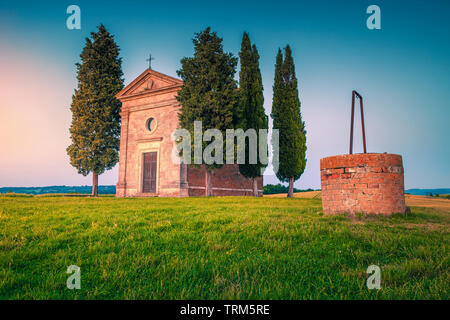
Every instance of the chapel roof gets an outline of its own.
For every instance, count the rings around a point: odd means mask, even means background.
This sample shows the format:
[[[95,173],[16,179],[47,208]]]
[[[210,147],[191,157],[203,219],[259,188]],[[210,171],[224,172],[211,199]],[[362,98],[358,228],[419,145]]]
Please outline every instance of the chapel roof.
[[[120,100],[127,98],[143,95],[148,95],[166,90],[175,89],[180,87],[183,85],[183,81],[179,79],[159,72],[152,69],[147,69],[123,89],[115,96]]]

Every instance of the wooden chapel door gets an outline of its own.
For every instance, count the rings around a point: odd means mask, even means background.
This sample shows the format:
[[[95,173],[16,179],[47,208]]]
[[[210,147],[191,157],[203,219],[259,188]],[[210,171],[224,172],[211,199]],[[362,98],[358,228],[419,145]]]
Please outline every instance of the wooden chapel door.
[[[144,153],[143,168],[143,188],[142,192],[145,193],[156,193],[156,189],[157,167],[157,152],[151,152],[147,153]]]

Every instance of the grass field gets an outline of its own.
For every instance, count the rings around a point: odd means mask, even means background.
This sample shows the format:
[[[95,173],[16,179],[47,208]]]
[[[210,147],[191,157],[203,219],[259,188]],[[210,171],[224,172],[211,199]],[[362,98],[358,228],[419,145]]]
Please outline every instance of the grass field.
[[[269,197],[261,198],[194,198],[174,199],[162,198],[140,199],[40,197],[22,197],[0,196],[0,299],[450,299],[450,260],[449,251],[450,211],[444,208],[414,207],[408,216],[372,217],[322,216],[320,197],[286,199]],[[381,290],[368,290],[366,286],[366,268],[373,264],[381,266]],[[81,290],[69,290],[66,286],[68,265],[81,266]]]

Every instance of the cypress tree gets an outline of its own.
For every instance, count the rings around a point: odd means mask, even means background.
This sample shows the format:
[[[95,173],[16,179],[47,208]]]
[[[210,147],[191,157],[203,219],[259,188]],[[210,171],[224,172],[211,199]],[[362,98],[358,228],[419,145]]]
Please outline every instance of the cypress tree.
[[[186,57],[181,60],[181,69],[176,72],[185,83],[178,93],[177,98],[182,107],[179,116],[179,120],[181,128],[188,130],[192,138],[194,131],[194,121],[202,121],[203,131],[210,129],[219,129],[224,137],[227,129],[234,129],[239,121],[240,115],[237,103],[237,84],[234,77],[236,71],[237,59],[232,54],[223,52],[222,38],[208,28],[196,34],[193,39],[194,57]],[[221,167],[221,164],[206,164],[206,179],[205,184],[207,196],[212,195],[211,184],[211,171],[215,168]],[[206,146],[204,142],[202,150]],[[225,138],[223,145],[225,149]]]
[[[121,102],[114,97],[123,87],[123,76],[119,54],[120,49],[115,42],[113,36],[101,24],[96,32],[91,33],[92,39],[86,38],[85,46],[81,54],[81,63],[76,63],[78,85],[72,98],[71,110],[72,114],[72,123],[70,129],[72,144],[67,148],[67,152],[70,157],[70,163],[83,175],[93,174],[92,196],[98,196],[98,175],[115,166],[119,159],[120,135],[120,116]]]
[[[278,51],[276,62],[274,83],[273,90],[273,102],[272,107],[273,129],[279,129],[279,168],[276,175],[281,182],[289,182],[288,197],[293,197],[293,189],[294,181],[300,178],[305,169],[306,161],[305,155],[306,151],[306,135],[305,126],[301,116],[300,104],[297,79],[295,73],[295,67],[290,46],[288,44],[284,50],[285,52],[284,60],[280,48]]]
[[[242,112],[241,125],[244,130],[252,129],[256,130],[258,140],[257,143],[257,154],[268,149],[259,150],[260,146],[259,139],[261,138],[259,134],[259,129],[268,129],[268,118],[263,107],[264,101],[262,79],[259,64],[259,55],[256,46],[251,44],[248,34],[244,32],[242,40],[241,49],[239,54],[241,67],[240,71],[239,92],[240,111]],[[248,178],[253,178],[253,190],[254,196],[258,196],[256,177],[260,177],[266,165],[261,163],[260,157],[257,158],[257,164],[250,164],[249,153],[249,139],[246,139],[245,148],[246,160],[245,164],[240,164],[239,167],[241,174]],[[267,141],[267,134],[264,140]]]

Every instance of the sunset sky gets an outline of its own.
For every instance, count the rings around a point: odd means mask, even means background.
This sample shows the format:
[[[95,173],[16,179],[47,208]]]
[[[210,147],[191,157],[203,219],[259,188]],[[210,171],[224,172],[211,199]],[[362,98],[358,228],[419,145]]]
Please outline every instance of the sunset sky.
[[[320,188],[319,161],[321,157],[348,153],[351,93],[354,88],[364,97],[368,152],[385,152],[402,154],[404,163],[406,188],[429,188],[450,187],[449,149],[450,95],[450,1],[291,1],[275,2],[232,0],[227,1],[74,1],[1,1],[0,7],[0,186],[89,185],[92,177],[82,177],[70,164],[65,150],[70,143],[69,128],[71,120],[70,104],[76,83],[76,67],[85,39],[101,22],[112,33],[121,49],[126,85],[147,68],[146,58],[150,52],[156,59],[153,64],[155,70],[173,76],[180,67],[180,58],[193,55],[192,36],[209,25],[224,39],[224,50],[238,54],[243,31],[247,31],[259,50],[264,89],[266,113],[270,115],[275,57],[278,49],[289,43],[293,51],[299,85],[303,119],[306,123],[308,151],[306,171],[294,186],[301,188]],[[81,9],[81,30],[67,30],[66,25],[66,7],[76,3]],[[381,30],[370,30],[366,27],[367,7],[373,3],[381,7]],[[117,184],[117,167],[99,177],[101,185]],[[359,114],[356,119],[355,150],[361,153],[362,147]],[[278,183],[269,169],[265,183]]]

